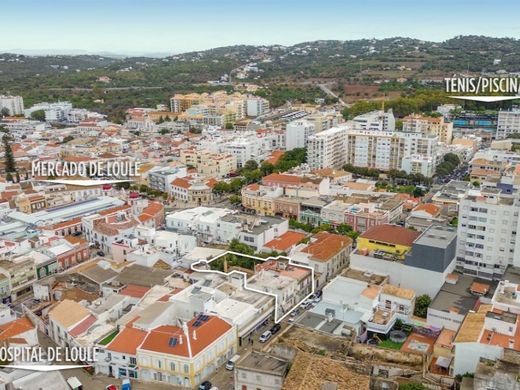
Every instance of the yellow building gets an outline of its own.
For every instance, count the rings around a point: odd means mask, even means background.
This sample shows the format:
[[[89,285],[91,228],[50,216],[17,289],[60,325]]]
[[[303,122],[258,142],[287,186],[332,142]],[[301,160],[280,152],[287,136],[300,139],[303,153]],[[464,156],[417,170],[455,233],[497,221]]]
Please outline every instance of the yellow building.
[[[220,318],[212,316],[200,316],[195,318],[181,328],[177,326],[169,325],[160,326],[150,331],[141,345],[137,350],[137,362],[140,369],[140,380],[146,382],[155,382],[190,388],[193,388],[205,380],[236,353],[238,346],[236,328]]]
[[[453,123],[444,121],[444,117],[441,116],[437,117],[433,117],[414,114],[405,117],[403,120],[403,131],[417,132],[425,134],[429,134],[436,135],[439,139],[440,142],[447,144],[451,144],[453,136]]]
[[[384,257],[389,255],[398,259],[403,260],[405,256],[411,249],[414,241],[419,237],[420,233],[414,230],[409,229],[396,225],[384,224],[382,225],[374,226],[358,237],[357,242],[357,249],[360,254],[369,254],[376,258],[379,255]]]
[[[208,150],[185,149],[180,151],[180,161],[187,166],[194,166],[199,174],[211,177],[223,177],[237,170],[237,160],[235,155],[223,153],[214,153]]]
[[[283,188],[267,189],[263,189],[259,184],[252,184],[243,188],[241,193],[242,197],[242,206],[247,209],[254,210],[257,214],[271,216],[275,215],[275,204],[274,199],[282,195],[283,191]]]

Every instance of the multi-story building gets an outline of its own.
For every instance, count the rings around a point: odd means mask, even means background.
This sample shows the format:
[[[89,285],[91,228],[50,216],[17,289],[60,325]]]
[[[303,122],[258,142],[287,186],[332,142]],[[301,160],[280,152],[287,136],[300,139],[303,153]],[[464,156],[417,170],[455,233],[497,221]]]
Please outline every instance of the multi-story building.
[[[187,166],[191,166],[197,169],[197,172],[202,175],[213,177],[224,177],[237,170],[237,160],[236,156],[228,153],[217,153],[207,150],[184,149],[180,151],[180,161]]]
[[[252,117],[256,117],[267,113],[270,109],[269,100],[259,97],[250,97],[246,99],[247,116]]]
[[[247,186],[243,187],[241,192],[242,198],[242,203],[243,207],[249,210],[253,210],[260,215],[275,215],[276,212],[274,200],[283,195],[283,189],[279,187],[271,188],[254,183]]]
[[[307,141],[311,135],[315,134],[315,127],[313,123],[308,121],[304,119],[294,121],[290,122],[286,125],[285,135],[286,145],[286,150],[292,150],[296,148],[303,148],[307,145]]]
[[[438,137],[431,135],[424,135],[420,133],[413,133],[395,132],[372,130],[350,130],[347,134],[347,150],[346,154],[347,162],[355,166],[360,167],[374,168],[385,171],[393,169],[402,169],[409,173],[423,173],[433,176],[436,161]]]
[[[204,181],[202,180],[193,180],[187,177],[188,178],[177,178],[173,180],[170,186],[171,190],[170,193],[178,204],[186,206],[196,206],[209,205],[213,199],[213,194],[212,190],[215,180]]]
[[[72,104],[69,102],[63,101],[65,102],[47,103],[48,102],[39,103],[29,108],[24,110],[25,117],[30,118],[33,112],[43,110],[45,114],[45,122],[55,122],[66,121],[68,114],[72,109]]]
[[[316,134],[309,137],[307,143],[307,161],[311,169],[336,168],[340,168],[347,163],[347,155],[345,152],[347,148],[347,134],[349,127],[345,125],[343,126],[334,127]]]
[[[356,130],[385,131],[389,131],[393,132],[395,129],[395,118],[391,109],[386,112],[382,110],[377,110],[373,111],[363,114],[357,116],[353,118],[353,128]]]
[[[256,351],[252,351],[237,362],[234,371],[234,388],[246,390],[248,389],[281,390],[282,388],[284,379],[289,369],[289,363],[285,360]]]
[[[23,98],[20,96],[12,96],[0,95],[0,113],[3,109],[7,110],[8,116],[15,116],[22,115],[24,111],[24,107]]]
[[[520,265],[520,241],[516,239],[520,226],[519,212],[520,202],[517,196],[504,196],[498,188],[487,188],[480,190],[469,189],[460,201],[458,220],[457,269],[465,273],[488,279],[498,279],[505,271],[508,265]]]
[[[178,167],[165,167],[154,170],[148,173],[148,183],[151,188],[159,191],[166,192],[170,192],[171,188],[171,184],[176,178],[187,177],[187,166],[180,166]]]
[[[520,108],[514,108],[510,110],[499,110],[498,115],[496,133],[495,139],[504,139],[513,134],[520,133]]]
[[[137,363],[140,369],[140,379],[145,382],[158,382],[190,388],[197,386],[212,374],[236,353],[238,347],[237,342],[236,328],[218,317],[203,315],[195,318],[181,327],[173,325],[163,325],[150,330],[143,342],[137,349]]]
[[[352,249],[352,239],[343,235],[333,234],[326,232],[321,232],[310,238],[309,244],[300,244],[291,251],[290,256],[295,263],[312,267],[315,272],[315,288],[320,288],[329,281],[348,265],[349,256]]]
[[[451,144],[453,133],[453,123],[445,121],[443,116],[435,117],[413,114],[405,117],[403,120],[403,132],[411,132],[434,135],[438,137],[439,141],[445,144]]]

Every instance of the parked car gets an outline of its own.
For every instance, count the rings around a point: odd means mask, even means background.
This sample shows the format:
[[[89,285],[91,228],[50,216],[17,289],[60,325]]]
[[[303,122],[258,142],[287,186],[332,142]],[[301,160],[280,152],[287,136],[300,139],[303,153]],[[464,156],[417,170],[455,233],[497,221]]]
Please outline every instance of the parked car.
[[[209,381],[203,381],[199,386],[199,390],[211,390],[212,388],[213,387],[211,382]]]
[[[225,368],[230,371],[234,369],[236,362],[239,360],[240,356],[241,355],[237,355],[239,354],[235,355],[230,359],[227,362]]]
[[[259,341],[263,343],[267,342],[272,336],[272,335],[271,331],[266,331],[260,336]]]
[[[105,256],[105,253],[102,251],[100,250],[96,252],[98,256],[103,257]]]
[[[110,384],[106,386],[105,389],[106,390],[118,390],[117,386],[113,384]]]
[[[275,324],[270,330],[271,334],[273,335],[280,331],[281,327],[281,325],[279,324]]]

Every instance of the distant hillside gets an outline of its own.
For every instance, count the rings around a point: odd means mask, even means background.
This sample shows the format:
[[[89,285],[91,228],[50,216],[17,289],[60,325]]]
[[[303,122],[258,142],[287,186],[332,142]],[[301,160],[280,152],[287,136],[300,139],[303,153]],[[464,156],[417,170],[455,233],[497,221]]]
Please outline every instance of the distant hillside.
[[[520,41],[516,39],[475,36],[462,36],[438,43],[406,38],[369,39],[345,41],[334,40],[306,42],[291,46],[252,46],[240,45],[180,54],[163,58],[132,57],[114,58],[97,55],[84,55],[70,56],[62,55],[34,56],[0,53],[0,94],[8,92],[24,95],[28,104],[41,100],[71,99],[77,105],[109,112],[114,109],[121,110],[126,103],[132,105],[165,103],[173,92],[195,90],[211,90],[206,82],[230,75],[233,82],[250,81],[266,86],[307,88],[306,85],[325,83],[342,96],[349,99],[376,97],[384,89],[377,84],[385,82],[385,91],[398,91],[409,88],[411,84],[392,84],[392,80],[439,80],[456,72],[507,71],[520,71]],[[108,76],[111,80],[109,84],[99,82],[99,76]],[[100,99],[110,102],[109,106],[93,102]],[[292,92],[282,91],[280,96],[294,96]],[[149,88],[144,90],[124,89],[130,87]]]

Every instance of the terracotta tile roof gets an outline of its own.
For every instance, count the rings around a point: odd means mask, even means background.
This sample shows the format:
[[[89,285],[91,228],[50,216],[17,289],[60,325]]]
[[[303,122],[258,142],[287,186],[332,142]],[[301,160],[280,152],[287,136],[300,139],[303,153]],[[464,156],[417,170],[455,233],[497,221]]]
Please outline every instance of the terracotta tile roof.
[[[136,351],[138,347],[142,344],[148,333],[142,330],[127,326],[106,346],[107,350],[131,355],[136,355]]]
[[[233,327],[225,321],[217,317],[209,316],[208,321],[202,321],[199,327],[194,327],[195,319],[191,320],[188,324],[188,328],[189,340],[180,327],[170,325],[160,326],[152,330],[141,345],[140,349],[162,353],[186,357],[193,357],[197,355],[204,349],[230,330]],[[175,345],[171,340],[176,339]],[[194,331],[196,336],[194,339]]]
[[[352,239],[346,236],[324,232],[320,232],[313,236],[313,242],[309,243],[306,248],[303,249],[302,252],[311,254],[314,260],[327,261],[349,245],[352,245]]]
[[[415,211],[424,211],[433,216],[435,216],[439,214],[441,210],[442,209],[438,206],[431,203],[424,203],[426,204],[421,204],[417,206],[412,210]]]
[[[412,246],[413,242],[419,237],[420,233],[416,231],[402,227],[397,225],[383,224],[383,225],[374,226],[361,235],[360,237],[365,239],[372,240],[393,244],[407,246]]]
[[[75,244],[81,245],[82,244],[87,244],[88,242],[88,241],[80,237],[69,235],[63,237],[65,240],[74,245]]]
[[[302,180],[299,176],[288,175],[284,174],[273,173],[264,177],[262,180],[263,183],[268,183],[270,182],[282,184],[300,184]]]
[[[139,298],[143,297],[150,289],[149,287],[135,285],[133,284],[129,284],[121,291],[120,292],[121,295],[130,296],[130,297]]]
[[[470,291],[475,293],[485,295],[490,289],[490,285],[485,283],[477,282],[473,282],[470,287]]]
[[[191,187],[191,183],[187,180],[183,178],[175,178],[171,183],[172,186],[188,189]]]
[[[78,217],[69,220],[51,225],[50,226],[49,228],[54,230],[76,225],[81,224],[81,219],[82,218]]]
[[[277,163],[284,154],[285,152],[281,150],[274,150],[270,155],[270,156],[263,162],[268,163],[273,165]]]
[[[31,321],[25,316],[1,325],[0,326],[0,341],[3,341],[9,339],[26,332],[35,328]]]
[[[287,231],[287,232],[263,245],[272,250],[284,252],[288,251],[292,247],[297,244],[306,237],[306,234],[298,232],[292,231]]]
[[[127,204],[123,204],[125,205],[118,206],[104,210],[98,212],[98,214],[104,216],[108,215],[129,209],[131,206]]]
[[[72,337],[76,337],[87,331],[96,321],[97,320],[95,316],[91,315],[87,317],[81,322],[69,331],[69,333]]]

